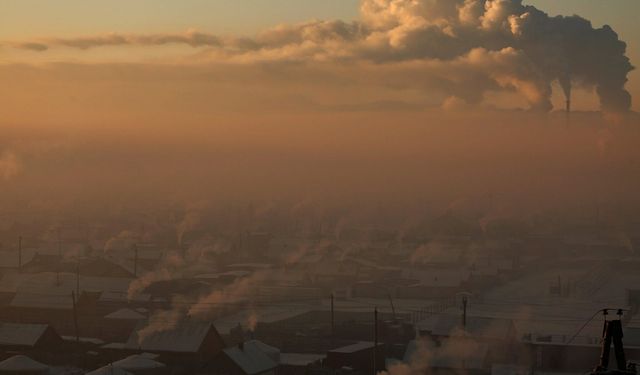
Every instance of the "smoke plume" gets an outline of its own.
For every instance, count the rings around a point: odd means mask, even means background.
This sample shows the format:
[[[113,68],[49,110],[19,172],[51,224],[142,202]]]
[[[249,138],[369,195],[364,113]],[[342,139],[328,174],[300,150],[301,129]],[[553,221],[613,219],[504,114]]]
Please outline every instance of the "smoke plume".
[[[608,112],[624,112],[631,108],[631,96],[625,88],[628,74],[633,68],[626,54],[626,45],[611,27],[594,28],[591,22],[579,16],[551,16],[532,6],[522,4],[522,0],[362,0],[360,6],[361,18],[356,21],[314,21],[271,28],[253,37],[222,37],[190,30],[183,34],[129,35],[111,34],[100,36],[76,38],[63,38],[13,43],[15,47],[44,52],[54,46],[83,49],[117,45],[162,45],[176,43],[208,48],[197,56],[207,61],[248,63],[270,61],[303,62],[367,62],[381,66],[399,63],[420,63],[412,78],[420,82],[429,81],[428,89],[440,89],[448,97],[443,106],[481,103],[487,93],[494,91],[516,91],[526,99],[533,110],[547,111],[552,108],[551,99],[552,83],[558,83],[569,101],[573,85],[596,90],[602,109]]]

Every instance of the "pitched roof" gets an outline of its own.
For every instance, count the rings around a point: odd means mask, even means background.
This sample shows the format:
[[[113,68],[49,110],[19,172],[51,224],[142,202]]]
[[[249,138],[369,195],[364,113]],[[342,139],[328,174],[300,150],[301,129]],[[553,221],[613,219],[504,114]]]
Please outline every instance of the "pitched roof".
[[[320,361],[326,358],[326,355],[320,354],[313,354],[291,353],[281,353],[280,358],[280,364],[284,365],[295,366],[306,366],[313,363]]]
[[[277,363],[261,350],[258,346],[251,342],[247,342],[242,345],[227,348],[223,350],[226,356],[242,370],[245,374],[250,375],[260,374],[271,370],[277,367]]]
[[[105,316],[106,319],[123,320],[141,320],[145,319],[145,316],[136,311],[127,308],[123,308],[109,314]]]
[[[121,368],[128,371],[144,370],[149,369],[155,369],[167,367],[164,364],[142,355],[133,355],[115,362],[113,362],[113,366]]]
[[[278,363],[280,360],[280,355],[281,351],[277,348],[264,343],[258,340],[252,340],[245,342],[245,346],[247,345],[254,346],[265,354],[275,362]]]
[[[10,323],[0,323],[0,345],[13,346],[23,346],[34,347],[50,326],[43,324],[32,324]]]
[[[0,268],[4,268],[17,269],[19,261],[20,256],[17,250],[12,251],[0,251]],[[35,255],[35,251],[32,249],[22,249],[22,263],[23,265],[33,259]]]
[[[110,365],[108,365],[87,373],[84,375],[132,375],[132,374],[125,370],[121,368],[114,366]]]
[[[138,350],[142,350],[152,352],[167,352],[194,353],[199,351],[205,339],[211,330],[216,330],[212,323],[192,322],[183,322],[167,330],[153,332],[140,339],[138,332],[145,327],[145,322],[141,322],[131,335],[125,344],[125,349]]]
[[[329,351],[331,353],[353,353],[364,350],[373,349],[374,347],[374,343],[372,342],[366,342],[362,341],[364,342],[360,342],[350,345],[334,349]],[[379,343],[378,345],[383,345]]]
[[[64,310],[73,310],[73,302],[70,294],[68,295],[55,295],[36,293],[27,293],[17,292],[9,304],[10,307],[21,308],[34,308],[41,309]]]
[[[15,355],[1,362],[0,363],[0,371],[7,372],[43,372],[48,370],[49,366],[38,362],[26,356],[22,355]]]

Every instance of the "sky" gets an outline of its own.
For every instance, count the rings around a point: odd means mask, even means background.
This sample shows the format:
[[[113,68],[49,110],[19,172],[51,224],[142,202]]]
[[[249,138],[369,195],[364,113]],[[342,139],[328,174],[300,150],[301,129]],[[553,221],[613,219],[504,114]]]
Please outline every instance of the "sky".
[[[592,21],[595,29],[577,17],[557,21],[535,12],[526,12],[513,0],[495,1],[490,9],[479,9],[480,0],[422,0],[392,8],[386,0],[208,0],[100,0],[0,0],[0,181],[0,203],[20,203],[25,196],[33,197],[32,205],[50,205],[66,196],[106,199],[206,195],[246,197],[326,197],[386,199],[442,198],[440,204],[499,191],[512,202],[528,202],[531,206],[608,198],[635,202],[640,183],[640,154],[636,148],[640,134],[636,127],[613,126],[637,122],[638,99],[630,103],[629,95],[640,98],[640,76],[628,64],[616,36],[601,25],[610,24],[628,44],[627,56],[637,65],[640,36],[635,18],[640,8],[637,0],[532,0],[527,2],[551,14],[577,14]],[[562,111],[569,95],[577,112],[570,128]],[[566,47],[564,37],[576,42]]]
[[[131,34],[182,33],[191,30],[223,36],[252,36],[276,25],[301,23],[313,19],[326,20],[356,20],[360,18],[359,0],[329,0],[323,1],[273,0],[233,1],[215,0],[187,0],[183,1],[153,0],[124,1],[70,0],[55,2],[43,0],[0,0],[0,40],[10,44],[23,41],[37,41],[46,38],[62,38],[83,37],[116,33]],[[640,60],[640,34],[635,17],[640,10],[640,3],[634,0],[613,0],[609,1],[587,0],[525,0],[525,4],[531,4],[553,15],[568,15],[577,14],[592,21],[596,28],[609,23],[628,44],[628,55],[632,62]],[[162,49],[138,48],[135,52],[125,48],[104,48],[99,51],[61,51],[44,54],[19,52],[0,45],[0,61],[10,62],[75,61],[85,60],[119,62],[127,61],[133,54],[153,60],[164,60],[188,54],[193,49],[176,46],[170,46]],[[598,105],[592,94],[577,95],[575,108],[586,109],[595,109]],[[636,71],[629,73],[630,82],[626,85],[631,93],[640,93],[640,74]],[[564,101],[559,95],[555,95],[554,103],[557,108]],[[636,100],[631,107],[637,111],[640,107]]]

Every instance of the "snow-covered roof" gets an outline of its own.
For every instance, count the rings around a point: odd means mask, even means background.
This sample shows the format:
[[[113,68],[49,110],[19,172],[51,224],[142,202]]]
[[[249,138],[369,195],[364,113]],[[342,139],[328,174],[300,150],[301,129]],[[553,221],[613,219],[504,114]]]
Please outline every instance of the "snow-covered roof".
[[[331,350],[330,352],[337,353],[355,353],[364,350],[373,349],[374,347],[374,343],[372,342],[366,342],[362,341],[364,342],[360,342]],[[377,345],[381,345],[383,344],[379,344]]]
[[[102,367],[93,371],[87,373],[84,375],[132,375],[131,373],[119,367],[109,365]]]
[[[280,365],[297,366],[306,366],[313,363],[320,361],[326,358],[326,355],[318,354],[313,354],[291,353],[280,353]]]
[[[268,269],[272,267],[272,265],[268,263],[239,263],[235,264],[227,265],[226,268],[231,269],[250,269],[255,270]]]
[[[0,371],[7,372],[45,372],[49,370],[49,366],[38,362],[26,356],[22,355],[15,355],[1,362],[0,363]]]
[[[211,323],[193,322],[183,322],[169,329],[152,332],[140,339],[138,333],[144,327],[146,322],[140,322],[139,329],[135,329],[125,344],[125,349],[138,350],[142,350],[152,352],[170,352],[193,353],[198,352],[206,337],[210,331],[215,329]]]
[[[91,344],[95,345],[100,346],[104,345],[106,343],[102,340],[97,338],[87,337],[81,337],[77,338],[76,336],[62,336],[62,340],[69,342],[73,342],[77,341],[82,343]]]
[[[228,358],[236,364],[245,374],[250,375],[260,374],[271,370],[277,367],[277,363],[274,361],[267,355],[256,345],[250,342],[224,349],[224,352]]]
[[[266,344],[261,341],[257,340],[251,340],[244,343],[244,345],[254,346],[265,354],[273,360],[274,362],[278,363],[280,360],[280,349]]]
[[[0,251],[0,268],[18,269],[19,260],[20,256],[17,250],[12,251]],[[23,265],[30,261],[34,258],[35,252],[33,249],[23,249],[21,257],[22,263]]]
[[[105,316],[105,319],[126,320],[141,320],[145,319],[145,316],[141,314],[136,311],[126,308],[121,309],[113,312]]]
[[[137,293],[130,296],[127,290],[123,291],[104,291],[100,294],[99,302],[147,302],[151,300],[151,295],[144,293]]]
[[[17,292],[9,304],[10,307],[19,308],[36,308],[41,309],[64,310],[73,310],[73,303],[71,294],[67,295],[33,293]]]
[[[195,276],[194,278],[199,279],[212,279],[227,278],[234,277],[238,278],[248,276],[252,274],[250,271],[246,271],[239,270],[235,271],[230,271],[218,273],[214,273],[200,274]]]
[[[115,362],[111,365],[130,371],[153,369],[163,368],[166,367],[164,364],[142,355],[133,355]]]
[[[0,345],[15,346],[24,346],[31,347],[35,346],[47,329],[49,325],[41,324],[4,323],[0,323]]]

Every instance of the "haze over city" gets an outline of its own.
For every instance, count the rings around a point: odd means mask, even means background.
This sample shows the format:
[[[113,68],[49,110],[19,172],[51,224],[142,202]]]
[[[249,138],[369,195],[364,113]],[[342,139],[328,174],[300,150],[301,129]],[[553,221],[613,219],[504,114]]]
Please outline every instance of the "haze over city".
[[[473,374],[482,375],[609,373],[633,375],[640,356],[640,197],[640,76],[635,67],[640,57],[639,2],[632,0],[420,0],[90,1],[0,0],[0,297],[0,373],[120,374],[345,375]]]

